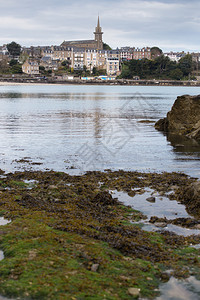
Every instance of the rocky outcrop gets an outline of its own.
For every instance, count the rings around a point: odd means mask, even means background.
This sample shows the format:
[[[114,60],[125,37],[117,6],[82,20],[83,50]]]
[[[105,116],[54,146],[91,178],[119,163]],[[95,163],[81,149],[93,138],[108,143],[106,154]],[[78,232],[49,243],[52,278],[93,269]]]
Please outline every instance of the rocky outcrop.
[[[178,191],[178,201],[179,201],[185,205],[188,212],[188,213],[192,214],[196,216],[200,219],[200,181],[196,181],[188,186],[184,187]]]
[[[158,130],[178,135],[182,135],[196,140],[200,143],[200,95],[196,96],[183,95],[183,96],[178,96],[172,107],[171,111],[167,113],[167,118],[161,119],[155,124],[155,128]]]

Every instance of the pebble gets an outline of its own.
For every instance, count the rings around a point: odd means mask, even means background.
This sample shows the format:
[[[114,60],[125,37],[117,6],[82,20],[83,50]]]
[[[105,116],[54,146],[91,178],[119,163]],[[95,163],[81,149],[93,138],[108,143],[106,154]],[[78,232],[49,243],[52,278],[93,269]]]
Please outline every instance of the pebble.
[[[163,228],[167,227],[167,223],[161,222],[157,222],[153,224],[157,227],[159,227]]]
[[[146,201],[153,203],[155,203],[156,199],[155,197],[149,197],[145,199],[147,200]]]
[[[91,271],[96,272],[97,272],[98,268],[99,268],[99,264],[93,264],[91,267]]]
[[[129,287],[128,292],[131,296],[136,296],[134,297],[139,296],[140,292],[140,289],[138,288],[130,288]]]

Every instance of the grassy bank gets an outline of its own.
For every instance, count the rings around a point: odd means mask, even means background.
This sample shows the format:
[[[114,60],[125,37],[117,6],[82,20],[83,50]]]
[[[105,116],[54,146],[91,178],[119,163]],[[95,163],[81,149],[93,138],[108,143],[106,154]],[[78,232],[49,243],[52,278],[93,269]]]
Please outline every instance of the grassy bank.
[[[71,176],[65,173],[51,172],[20,172],[1,176],[0,183],[0,205],[1,215],[13,221],[5,226],[1,226],[0,247],[4,252],[5,257],[0,263],[0,294],[22,299],[132,299],[140,297],[153,298],[158,294],[158,287],[160,283],[169,279],[169,275],[166,271],[170,269],[173,276],[184,278],[192,274],[200,278],[199,266],[200,266],[199,250],[192,248],[191,244],[199,244],[199,236],[179,237],[168,232],[152,233],[143,231],[134,221],[142,220],[145,216],[130,207],[127,207],[111,196],[110,190],[124,191],[133,197],[136,193],[143,193],[145,187],[150,187],[158,192],[167,193],[172,190],[172,186],[176,186],[173,197],[178,197],[178,193],[195,181],[183,174],[171,173],[156,174],[150,173],[125,172],[121,171],[115,172],[108,171],[106,172],[90,172],[81,176]],[[199,220],[197,214],[194,219]]]

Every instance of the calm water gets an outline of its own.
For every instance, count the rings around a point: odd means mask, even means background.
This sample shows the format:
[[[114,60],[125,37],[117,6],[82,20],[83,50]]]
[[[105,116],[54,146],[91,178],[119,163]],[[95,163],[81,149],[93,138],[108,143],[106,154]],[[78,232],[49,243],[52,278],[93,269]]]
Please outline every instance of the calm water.
[[[154,129],[154,123],[160,118],[164,117],[170,109],[178,95],[188,94],[193,95],[200,94],[200,88],[196,87],[137,87],[115,86],[55,86],[38,85],[34,86],[0,86],[0,168],[6,171],[29,169],[50,169],[76,173],[88,170],[120,169],[144,171],[181,171],[200,178],[200,147],[194,143],[189,143],[176,138],[168,140],[166,136]]]

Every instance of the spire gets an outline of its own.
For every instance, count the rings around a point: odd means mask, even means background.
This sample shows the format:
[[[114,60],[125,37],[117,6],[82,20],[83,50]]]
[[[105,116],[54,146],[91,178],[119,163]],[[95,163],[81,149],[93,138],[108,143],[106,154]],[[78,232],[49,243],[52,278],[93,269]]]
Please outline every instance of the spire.
[[[102,28],[100,26],[99,14],[98,16],[97,27],[95,29],[96,34],[97,33],[101,33],[102,32]]]
[[[97,48],[99,49],[103,49],[103,45],[102,36],[103,34],[102,29],[100,25],[99,15],[98,14],[97,27],[96,26],[94,34],[95,36],[95,40],[97,43]]]
[[[100,27],[99,14],[98,17],[97,28],[101,28]]]

